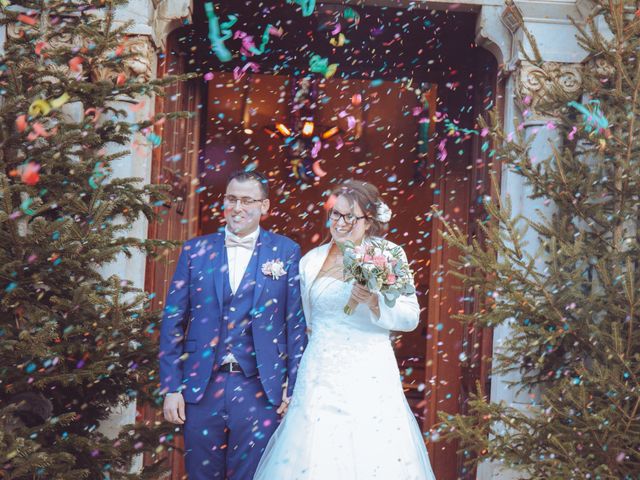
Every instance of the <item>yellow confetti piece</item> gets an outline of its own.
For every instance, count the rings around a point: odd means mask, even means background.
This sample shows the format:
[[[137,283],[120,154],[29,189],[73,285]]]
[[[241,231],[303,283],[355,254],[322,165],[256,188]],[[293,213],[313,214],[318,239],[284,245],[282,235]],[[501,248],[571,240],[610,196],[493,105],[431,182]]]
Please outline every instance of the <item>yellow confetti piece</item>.
[[[326,79],[327,78],[330,78],[335,74],[337,70],[338,64],[330,64],[327,69],[324,75]]]
[[[70,97],[68,93],[64,93],[59,97],[50,101],[50,106],[53,108],[59,108],[69,101]]]
[[[330,40],[330,43],[332,46],[341,47],[345,45],[346,36],[342,33],[338,33],[340,34],[336,37],[332,37]]]
[[[46,100],[42,99],[38,99],[33,102],[30,106],[28,110],[29,116],[36,117],[40,115],[47,115],[51,110],[51,106]]]

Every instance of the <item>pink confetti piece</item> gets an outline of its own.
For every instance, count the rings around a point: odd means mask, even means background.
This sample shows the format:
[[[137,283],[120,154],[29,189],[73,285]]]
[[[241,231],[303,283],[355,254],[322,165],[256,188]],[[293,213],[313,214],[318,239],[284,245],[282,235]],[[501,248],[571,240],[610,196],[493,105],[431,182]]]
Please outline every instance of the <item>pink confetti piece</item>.
[[[244,75],[249,68],[254,73],[258,73],[260,70],[259,65],[254,62],[248,62],[248,63],[244,65],[242,69],[238,68],[240,67],[235,67],[233,71],[234,80],[240,80]]]

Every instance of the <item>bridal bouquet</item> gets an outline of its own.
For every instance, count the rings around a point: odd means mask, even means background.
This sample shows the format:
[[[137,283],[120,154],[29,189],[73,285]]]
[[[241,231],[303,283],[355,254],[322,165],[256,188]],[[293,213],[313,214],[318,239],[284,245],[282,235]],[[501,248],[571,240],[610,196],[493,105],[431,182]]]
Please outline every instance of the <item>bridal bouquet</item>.
[[[351,242],[347,242],[341,246],[343,253],[343,269],[345,281],[354,281],[366,287],[372,292],[381,293],[387,306],[393,307],[397,299],[402,295],[410,295],[416,292],[413,281],[413,274],[399,246],[393,246],[383,239],[374,239],[357,246]],[[351,300],[344,308],[345,313],[350,315],[356,306]]]

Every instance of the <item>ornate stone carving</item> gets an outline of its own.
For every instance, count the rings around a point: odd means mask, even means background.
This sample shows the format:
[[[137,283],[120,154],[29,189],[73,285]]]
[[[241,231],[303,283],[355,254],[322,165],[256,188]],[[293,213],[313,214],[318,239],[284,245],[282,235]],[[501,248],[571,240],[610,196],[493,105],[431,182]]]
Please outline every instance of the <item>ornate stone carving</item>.
[[[139,35],[128,37],[124,42],[124,55],[133,55],[125,59],[122,64],[123,69],[115,70],[103,67],[94,68],[91,73],[91,77],[93,81],[111,80],[113,81],[117,79],[119,75],[124,75],[124,78],[135,78],[142,81],[149,81],[155,76],[153,71],[155,51],[148,36]]]
[[[47,48],[54,49],[71,46],[80,49],[82,46],[81,38],[70,35],[58,35],[49,38],[45,47],[45,52]],[[60,81],[55,76],[68,76],[66,75],[76,76],[82,72],[72,72],[68,65],[64,64],[58,65],[47,65],[46,70],[55,75],[45,75],[39,80],[54,83]],[[16,40],[22,38],[34,29],[30,25],[22,23],[11,23],[7,25],[7,38],[10,40]]]
[[[571,64],[552,62],[546,62],[541,67],[528,62],[522,62],[518,77],[518,94],[530,108],[534,115],[539,117],[554,116],[559,104],[558,100],[563,103],[578,99],[582,90],[582,66],[578,64]]]
[[[74,37],[71,35],[57,35],[54,37],[49,37],[47,42],[50,48],[57,48],[65,46],[82,47],[82,40],[78,37]],[[16,39],[20,38],[32,29],[30,25],[22,23],[9,23],[7,26],[7,36],[12,39]],[[46,31],[50,23],[46,22],[46,26],[44,31]],[[48,20],[50,18],[46,17],[44,18]]]
[[[150,81],[154,76],[153,67],[155,63],[155,51],[150,39],[148,36],[137,36],[133,37],[129,37],[125,43],[125,51],[134,55],[124,62],[125,68],[125,72],[129,77],[133,77],[143,81]]]
[[[616,70],[614,66],[602,57],[596,58],[589,63],[589,68],[593,68],[598,77],[603,78],[609,78],[613,76]]]
[[[594,57],[596,58],[591,58],[586,62],[585,67],[594,74],[586,77],[585,80],[584,90],[592,96],[597,96],[601,88],[610,82],[614,81],[616,74],[616,70],[614,66],[603,57]]]
[[[124,53],[131,56],[122,62],[122,69],[114,70],[102,67],[93,68],[90,73],[92,81],[108,80],[115,80],[120,74],[124,74],[126,78],[135,78],[142,81],[148,81],[154,78],[155,52],[149,36],[139,35],[127,37],[124,42]],[[51,48],[56,48],[64,46],[72,46],[80,49],[84,46],[81,38],[68,35],[49,39],[48,43]],[[13,23],[7,25],[7,36],[11,39],[21,38],[31,28],[29,25]],[[47,67],[53,71],[74,76],[81,75],[85,65],[79,65],[80,72],[72,72],[67,65],[60,65]],[[57,81],[53,76],[48,80]]]
[[[7,26],[7,34],[8,38],[13,39],[17,39],[23,36],[24,34],[30,27],[29,25],[20,23],[8,23]]]

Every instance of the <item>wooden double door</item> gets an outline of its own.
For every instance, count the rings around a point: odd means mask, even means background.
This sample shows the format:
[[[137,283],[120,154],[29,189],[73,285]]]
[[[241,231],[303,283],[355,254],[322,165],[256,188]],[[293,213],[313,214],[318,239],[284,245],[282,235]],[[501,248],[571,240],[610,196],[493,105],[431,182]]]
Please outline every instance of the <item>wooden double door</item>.
[[[327,236],[324,202],[333,186],[342,179],[357,178],[376,184],[394,213],[388,238],[403,246],[413,263],[421,311],[421,322],[417,330],[392,337],[407,397],[423,432],[437,479],[473,478],[474,473],[465,471],[455,443],[439,442],[438,413],[460,413],[478,381],[487,384],[491,334],[463,326],[453,315],[475,308],[477,299],[467,297],[458,279],[449,274],[449,261],[458,255],[442,238],[442,216],[475,237],[478,233],[474,222],[483,216],[482,200],[489,192],[490,149],[474,123],[475,116],[486,111],[495,95],[495,70],[488,55],[472,82],[473,88],[450,89],[439,83],[423,84],[419,93],[404,83],[334,79],[318,82],[322,108],[316,109],[316,124],[322,128],[339,127],[342,134],[321,144],[314,167],[315,181],[302,183],[295,177],[284,139],[267,133],[264,129],[281,120],[286,121],[292,77],[271,75],[245,75],[238,80],[232,73],[218,72],[208,83],[198,78],[175,86],[157,105],[158,111],[192,111],[191,117],[165,122],[157,133],[164,139],[154,156],[152,182],[170,184],[173,201],[160,208],[160,220],[149,228],[150,237],[176,241],[216,231],[223,225],[221,199],[229,173],[240,168],[257,168],[269,175],[272,189],[270,214],[262,220],[262,226],[294,238],[306,252],[325,241]],[[165,255],[147,265],[147,289],[156,293],[156,305],[161,308],[179,251],[167,251]],[[160,73],[181,73],[187,70],[188,57],[181,53],[175,33],[170,39]],[[181,455],[172,453],[172,479],[185,478]]]

